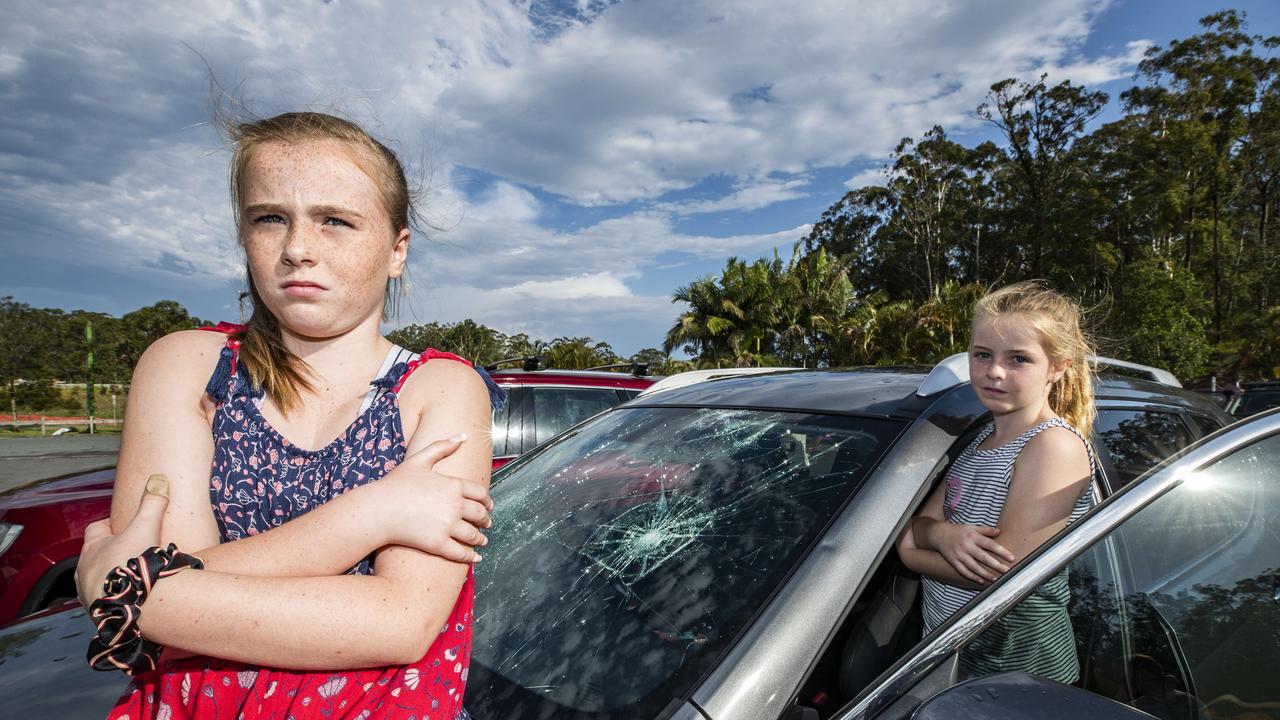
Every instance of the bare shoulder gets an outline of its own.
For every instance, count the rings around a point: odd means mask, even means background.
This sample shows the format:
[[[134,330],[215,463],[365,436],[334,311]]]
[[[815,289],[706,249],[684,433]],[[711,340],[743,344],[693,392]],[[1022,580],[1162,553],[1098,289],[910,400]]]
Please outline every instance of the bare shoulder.
[[[1054,426],[1041,431],[1029,440],[1018,457],[1015,466],[1015,472],[1022,470],[1039,477],[1060,479],[1063,483],[1070,482],[1089,475],[1090,466],[1088,452],[1082,439],[1071,430],[1060,426]]]
[[[134,374],[134,382],[161,381],[173,387],[193,387],[202,391],[206,382],[217,364],[220,352],[226,341],[225,334],[198,330],[186,330],[168,334],[153,342],[140,358]]]
[[[418,410],[424,413],[444,412],[452,414],[483,414],[486,418],[490,412],[489,396],[485,383],[476,370],[465,363],[443,358],[438,358],[427,362],[412,372],[401,391],[400,396],[401,406],[407,410]]]

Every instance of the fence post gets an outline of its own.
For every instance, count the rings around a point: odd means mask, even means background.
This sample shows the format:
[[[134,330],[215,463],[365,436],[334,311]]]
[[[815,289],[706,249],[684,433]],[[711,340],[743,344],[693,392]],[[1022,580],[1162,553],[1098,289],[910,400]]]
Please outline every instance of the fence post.
[[[41,432],[42,436],[46,435],[46,416],[40,416],[40,422]]]

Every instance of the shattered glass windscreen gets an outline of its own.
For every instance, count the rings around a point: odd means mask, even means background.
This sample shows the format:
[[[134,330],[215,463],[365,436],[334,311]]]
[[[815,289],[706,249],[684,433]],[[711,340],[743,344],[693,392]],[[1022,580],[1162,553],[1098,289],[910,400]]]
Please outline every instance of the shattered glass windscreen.
[[[483,561],[475,567],[477,591],[472,663],[466,706],[477,720],[558,717],[652,717],[691,688],[730,645],[861,482],[901,428],[898,423],[883,420],[765,411],[642,407],[617,409],[578,429],[503,474],[492,492],[497,507]]]

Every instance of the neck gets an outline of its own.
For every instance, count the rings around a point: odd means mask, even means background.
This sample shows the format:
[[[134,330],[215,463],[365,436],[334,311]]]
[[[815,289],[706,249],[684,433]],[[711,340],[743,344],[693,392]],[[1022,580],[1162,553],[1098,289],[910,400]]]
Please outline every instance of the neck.
[[[997,444],[1003,444],[1014,439],[1029,429],[1056,416],[1050,407],[1046,398],[1045,402],[1038,406],[1030,406],[999,415],[994,416],[995,426],[994,439]]]
[[[375,313],[348,330],[330,337],[310,337],[292,332],[286,328],[282,328],[282,339],[286,347],[309,366],[318,378],[337,380],[351,374],[362,375],[368,374],[370,366],[380,364],[391,344],[380,335],[380,317]]]

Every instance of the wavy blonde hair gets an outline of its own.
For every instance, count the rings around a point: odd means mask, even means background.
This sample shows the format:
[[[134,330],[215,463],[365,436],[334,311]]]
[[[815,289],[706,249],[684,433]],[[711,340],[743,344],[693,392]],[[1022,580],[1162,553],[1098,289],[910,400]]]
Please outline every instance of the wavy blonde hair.
[[[272,117],[241,122],[223,116],[218,118],[222,130],[232,144],[230,191],[238,237],[243,241],[242,213],[245,203],[248,168],[257,151],[269,143],[295,143],[320,140],[338,140],[349,149],[352,161],[375,182],[384,208],[390,219],[393,236],[411,225],[416,218],[414,198],[401,163],[393,152],[354,122],[328,114],[316,112],[289,112]],[[309,366],[284,345],[279,321],[261,299],[250,270],[245,267],[254,308],[246,330],[240,337],[239,357],[254,384],[261,387],[283,413],[288,414],[300,404],[300,391],[312,389]],[[386,300],[383,311],[384,320],[399,296],[399,278],[388,280]]]
[[[973,322],[1017,315],[1026,319],[1036,331],[1051,362],[1055,364],[1068,363],[1063,376],[1051,387],[1048,402],[1052,410],[1088,438],[1096,416],[1093,391],[1093,371],[1088,360],[1093,348],[1082,324],[1083,312],[1076,302],[1049,288],[1043,281],[1033,280],[1016,283],[990,292],[976,302]]]

